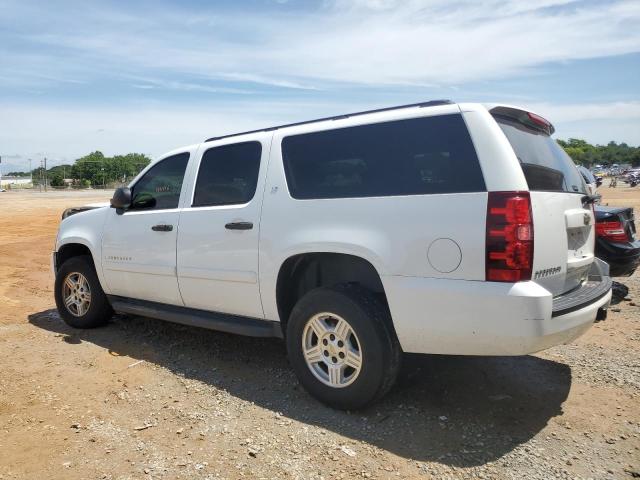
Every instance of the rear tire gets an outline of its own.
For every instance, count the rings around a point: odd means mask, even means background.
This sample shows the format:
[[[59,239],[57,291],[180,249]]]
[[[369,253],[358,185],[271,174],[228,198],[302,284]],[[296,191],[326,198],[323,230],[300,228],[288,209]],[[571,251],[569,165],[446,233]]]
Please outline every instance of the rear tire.
[[[299,300],[293,309],[288,322],[286,340],[289,360],[300,382],[309,393],[325,404],[338,409],[352,410],[361,409],[385,395],[395,382],[400,367],[401,349],[394,332],[388,311],[371,292],[357,285],[342,285],[330,288],[322,287],[310,291]]]
[[[71,327],[84,329],[93,328],[105,325],[113,315],[113,311],[103,290],[98,279],[91,256],[85,255],[70,258],[61,265],[56,275],[54,290],[56,304],[59,315]]]

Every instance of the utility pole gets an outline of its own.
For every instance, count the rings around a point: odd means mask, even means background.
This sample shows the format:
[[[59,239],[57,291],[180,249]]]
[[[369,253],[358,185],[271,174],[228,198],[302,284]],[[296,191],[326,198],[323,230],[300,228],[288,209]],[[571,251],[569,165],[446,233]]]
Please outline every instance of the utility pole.
[[[1,164],[1,155],[0,158],[0,191],[2,187],[2,182],[1,184],[2,179]]]
[[[47,191],[47,159],[48,158],[44,157],[44,189],[46,193]]]
[[[31,184],[33,188],[33,182],[32,165],[32,159],[28,159],[29,163],[30,179]]]

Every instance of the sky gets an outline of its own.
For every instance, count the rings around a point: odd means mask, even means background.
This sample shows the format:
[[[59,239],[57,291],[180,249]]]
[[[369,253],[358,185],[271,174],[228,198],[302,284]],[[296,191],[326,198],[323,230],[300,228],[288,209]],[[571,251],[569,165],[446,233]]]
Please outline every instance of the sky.
[[[457,102],[503,102],[518,105],[540,113],[555,124],[557,138],[583,138],[592,143],[624,142],[640,146],[640,1],[508,0],[297,0],[69,1],[0,0],[0,152],[3,168],[27,169],[31,158],[35,167],[45,155],[51,165],[70,162],[96,149],[108,155],[141,152],[152,156],[217,135],[375,108],[439,99],[450,99]]]

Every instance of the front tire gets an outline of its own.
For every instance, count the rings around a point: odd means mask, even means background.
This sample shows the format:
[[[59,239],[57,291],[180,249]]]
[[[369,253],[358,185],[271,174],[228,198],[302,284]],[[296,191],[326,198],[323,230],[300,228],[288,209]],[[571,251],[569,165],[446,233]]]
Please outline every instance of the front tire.
[[[56,275],[54,290],[56,304],[59,315],[70,327],[85,329],[98,327],[107,324],[113,313],[110,305],[97,277],[91,256],[84,255],[70,258],[61,265]]]
[[[287,327],[287,348],[290,362],[299,380],[306,390],[325,404],[338,409],[353,410],[362,408],[382,397],[394,383],[400,366],[401,350],[393,329],[388,311],[371,292],[356,285],[342,285],[331,288],[321,287],[310,291],[299,300],[292,311]]]

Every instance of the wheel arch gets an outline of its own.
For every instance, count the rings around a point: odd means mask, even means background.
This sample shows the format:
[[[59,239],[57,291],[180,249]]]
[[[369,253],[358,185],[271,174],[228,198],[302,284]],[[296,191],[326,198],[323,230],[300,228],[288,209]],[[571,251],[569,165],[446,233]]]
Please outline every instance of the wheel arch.
[[[318,251],[293,254],[288,257],[282,262],[278,271],[276,286],[276,305],[283,332],[286,332],[286,327],[291,311],[298,300],[306,293],[314,288],[332,286],[351,283],[358,284],[375,294],[387,309],[389,309],[386,294],[379,271],[369,260],[360,256],[347,253]]]
[[[96,265],[95,256],[88,242],[77,239],[71,239],[58,246],[57,252],[55,253],[56,257],[55,267],[56,273],[62,265],[67,259],[83,255],[87,255],[91,257],[95,269]]]

